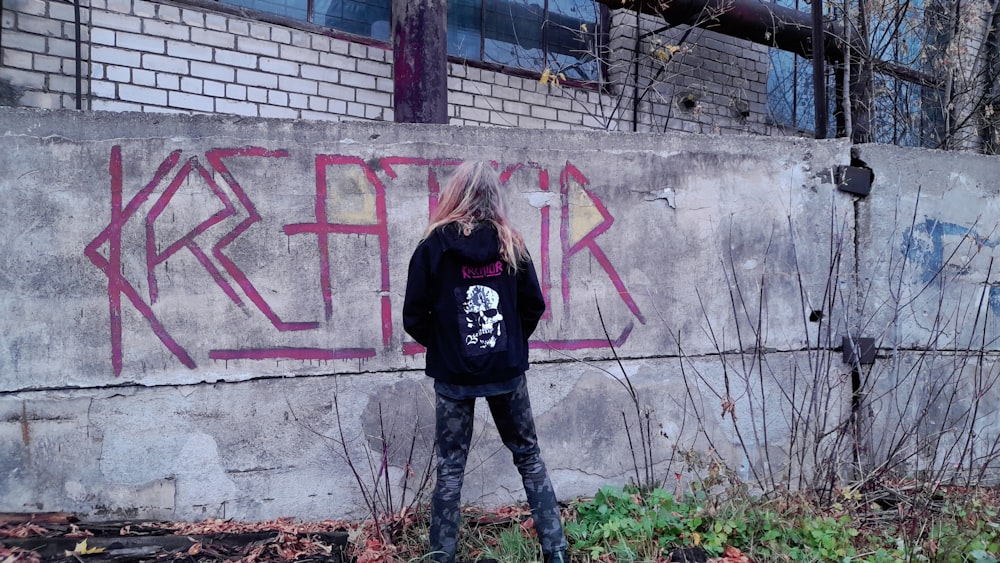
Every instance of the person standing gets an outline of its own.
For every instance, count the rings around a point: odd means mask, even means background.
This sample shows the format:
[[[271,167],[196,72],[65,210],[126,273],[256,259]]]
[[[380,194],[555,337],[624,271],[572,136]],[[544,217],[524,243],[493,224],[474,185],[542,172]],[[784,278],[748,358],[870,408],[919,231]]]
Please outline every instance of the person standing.
[[[427,349],[425,373],[435,380],[437,476],[431,502],[430,548],[435,562],[454,563],[460,520],[460,496],[472,433],[476,397],[485,397],[503,444],[509,449],[522,479],[545,563],[565,563],[567,546],[556,497],[540,454],[524,375],[528,368],[528,341],[546,308],[533,265],[521,235],[509,223],[499,177],[489,163],[468,161],[458,166],[444,186],[423,237],[410,259],[403,309],[404,330]]]

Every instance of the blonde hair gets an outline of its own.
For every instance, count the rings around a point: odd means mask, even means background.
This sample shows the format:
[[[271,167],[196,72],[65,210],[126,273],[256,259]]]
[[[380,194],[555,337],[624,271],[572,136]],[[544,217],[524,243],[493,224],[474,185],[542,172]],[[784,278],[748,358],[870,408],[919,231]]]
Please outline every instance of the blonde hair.
[[[507,217],[507,207],[504,199],[498,174],[488,163],[480,161],[465,161],[456,168],[441,190],[437,207],[431,215],[429,224],[424,234],[424,239],[439,228],[454,223],[464,236],[468,236],[479,223],[490,223],[498,233],[500,258],[514,271],[518,270],[522,264],[528,260],[528,253],[522,236],[511,226]]]

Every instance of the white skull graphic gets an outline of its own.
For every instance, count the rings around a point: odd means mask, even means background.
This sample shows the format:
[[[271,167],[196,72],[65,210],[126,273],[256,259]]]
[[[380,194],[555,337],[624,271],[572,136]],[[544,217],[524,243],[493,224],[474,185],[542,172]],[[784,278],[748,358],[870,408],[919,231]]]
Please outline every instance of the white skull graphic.
[[[477,346],[481,349],[494,348],[501,333],[501,322],[503,317],[499,310],[499,294],[491,288],[474,284],[467,289],[466,298],[463,304],[466,315],[466,320],[469,331],[465,341],[468,346]]]

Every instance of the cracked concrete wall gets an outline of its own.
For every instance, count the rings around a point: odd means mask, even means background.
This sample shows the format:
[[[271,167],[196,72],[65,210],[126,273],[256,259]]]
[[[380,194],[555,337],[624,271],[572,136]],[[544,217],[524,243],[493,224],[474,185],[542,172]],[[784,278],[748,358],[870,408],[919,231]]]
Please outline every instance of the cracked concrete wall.
[[[835,190],[832,170],[851,161],[850,147],[843,141],[554,132],[368,123],[335,124],[223,117],[55,112],[10,109],[2,114],[8,130],[0,139],[0,260],[0,511],[71,510],[90,517],[241,518],[297,517],[310,519],[365,515],[362,494],[346,460],[362,466],[386,453],[397,499],[408,467],[417,472],[429,462],[434,394],[423,374],[421,349],[403,334],[399,313],[407,264],[441,182],[455,163],[471,157],[495,160],[511,193],[512,214],[528,240],[550,309],[533,338],[529,384],[545,456],[561,498],[592,494],[599,485],[634,480],[633,447],[640,421],[652,430],[650,456],[656,477],[691,479],[715,455],[743,479],[766,484],[789,474],[812,473],[845,455],[824,435],[850,416],[851,377],[836,348],[854,316],[855,279],[857,197]],[[464,499],[486,505],[519,499],[519,479],[482,407]],[[879,162],[875,173],[880,180],[894,164]]]

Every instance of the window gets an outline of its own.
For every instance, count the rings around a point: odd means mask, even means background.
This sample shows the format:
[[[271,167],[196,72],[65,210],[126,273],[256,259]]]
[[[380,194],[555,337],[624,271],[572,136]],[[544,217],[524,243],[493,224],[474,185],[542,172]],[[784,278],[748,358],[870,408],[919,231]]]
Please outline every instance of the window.
[[[851,9],[848,19],[854,28],[864,32],[870,45],[873,64],[872,89],[872,134],[875,141],[910,146],[938,146],[943,138],[942,126],[947,105],[940,87],[935,85],[933,62],[938,59],[951,38],[948,30],[953,27],[939,0],[929,0],[925,10],[925,0],[873,0],[862,3],[866,12],[860,13],[855,3],[832,3],[831,16],[838,21],[843,21],[845,5]],[[812,61],[787,52],[771,48],[768,81],[769,114],[774,124],[811,131],[815,128]],[[774,4],[803,11],[810,10],[807,0],[771,0]],[[837,95],[832,80],[833,69],[828,66],[827,89],[830,113],[835,105]]]
[[[599,64],[594,55],[596,39],[604,7],[593,0],[448,0],[448,54],[462,58],[540,72],[546,68],[565,74],[567,78],[582,80],[598,80]],[[220,0],[224,3],[309,22],[377,40],[388,41],[391,27],[391,0]]]

